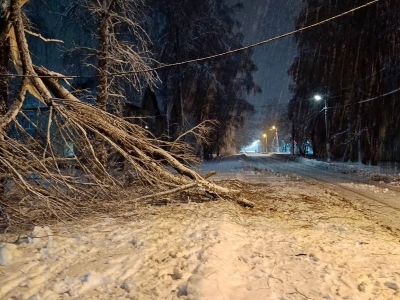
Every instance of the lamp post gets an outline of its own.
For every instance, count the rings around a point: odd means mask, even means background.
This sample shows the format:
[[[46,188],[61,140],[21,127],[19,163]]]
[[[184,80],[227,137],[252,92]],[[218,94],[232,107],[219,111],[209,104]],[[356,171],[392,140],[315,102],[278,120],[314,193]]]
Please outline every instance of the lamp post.
[[[268,137],[266,133],[264,133],[263,136],[265,139],[265,153],[269,152],[267,150],[267,145]]]
[[[274,126],[273,125],[271,130],[275,130],[275,137],[276,141],[277,153],[280,153],[279,146],[278,131],[278,129]]]
[[[325,104],[324,108],[325,114],[325,120],[326,138],[326,142],[327,158],[327,162],[330,163],[330,149],[329,134],[328,127],[327,114],[327,110],[328,110],[326,98],[324,98],[324,102]],[[315,95],[314,98],[317,102],[318,101],[322,100],[322,97],[319,95]]]

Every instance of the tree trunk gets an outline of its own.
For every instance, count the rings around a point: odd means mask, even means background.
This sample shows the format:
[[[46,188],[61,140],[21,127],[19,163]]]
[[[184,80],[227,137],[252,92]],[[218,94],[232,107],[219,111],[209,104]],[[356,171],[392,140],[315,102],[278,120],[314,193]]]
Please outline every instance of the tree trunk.
[[[0,119],[5,115],[7,111],[8,101],[8,77],[4,76],[0,76]],[[2,40],[0,43],[0,74],[5,74],[8,70],[8,64],[10,52],[8,40]],[[5,188],[6,178],[2,177],[0,179],[0,198],[3,198]],[[0,139],[3,139],[5,137],[2,135],[0,135]],[[1,21],[2,25],[5,25],[2,19]],[[4,128],[4,131],[7,131],[7,128]],[[0,151],[0,157],[2,154],[0,149]]]
[[[183,115],[183,100],[182,79],[182,75],[181,66],[178,66],[178,84],[177,88],[176,93],[173,94],[172,99],[168,105],[170,108],[170,113],[172,124],[171,125],[169,136],[173,137],[174,139],[178,137],[184,132]],[[177,24],[174,28],[169,27],[170,32],[175,36],[175,41],[174,50],[176,55],[175,62],[179,62],[181,57],[180,48],[180,39],[179,28]],[[172,13],[173,9],[169,1],[167,1],[167,12],[168,24],[171,24],[174,17]],[[175,83],[175,79],[173,82]]]
[[[359,105],[357,115],[357,123],[356,132],[358,129],[357,147],[357,159],[358,163],[362,163],[362,158],[361,141],[361,105]]]
[[[97,105],[101,110],[106,110],[106,108],[108,97],[108,79],[106,75],[107,73],[107,54],[109,49],[107,37],[109,29],[109,25],[106,12],[105,12],[100,22],[99,31],[99,44],[100,46],[98,60],[98,86],[97,101]]]
[[[177,136],[179,136],[185,131],[184,124],[184,115],[183,106],[184,108],[183,100],[182,79],[183,74],[182,76],[181,66],[179,64],[178,68],[178,72],[179,76],[178,81],[179,79],[179,97],[177,103],[177,113],[178,111],[177,118],[178,116],[177,123],[178,123]],[[176,42],[177,60],[179,63],[181,57],[180,52],[180,41],[179,28],[180,27],[176,26]]]
[[[108,80],[107,75],[108,61],[107,56],[109,52],[108,34],[109,32],[108,12],[104,11],[99,23],[99,43],[98,66],[98,84],[97,99],[96,104],[100,109],[105,111],[107,110],[108,98],[109,95],[108,90]],[[96,137],[94,142],[97,150],[99,160],[104,167],[107,161],[107,151],[105,143],[100,138]],[[103,7],[107,6],[103,3]]]
[[[0,75],[0,116],[4,116],[7,110],[8,102],[8,81],[9,77],[3,76]],[[8,72],[8,64],[10,52],[8,40],[6,41],[0,42],[0,74],[4,74]]]

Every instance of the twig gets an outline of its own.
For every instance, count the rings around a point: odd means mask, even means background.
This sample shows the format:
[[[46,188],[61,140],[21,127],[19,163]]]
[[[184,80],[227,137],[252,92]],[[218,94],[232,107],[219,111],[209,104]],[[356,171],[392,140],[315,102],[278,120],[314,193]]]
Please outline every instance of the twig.
[[[295,292],[291,293],[287,293],[290,294],[298,294],[306,298],[306,299],[315,300],[314,298],[311,298],[307,296],[299,291],[298,290],[295,286]]]
[[[52,121],[52,117],[53,107],[51,106],[49,110],[48,122],[47,131],[46,141],[46,145],[43,152],[43,161],[46,157],[46,153],[47,149],[50,144],[50,138],[51,140],[50,134]]]
[[[237,199],[236,202],[240,205],[244,207],[247,207],[254,208],[255,204],[255,203],[250,201],[243,198],[239,198],[241,199]]]
[[[44,38],[41,34],[35,33],[26,29],[25,28],[25,32],[26,32],[31,35],[35,36],[41,39],[46,42],[54,42],[65,43],[61,40],[55,39],[50,39]]]
[[[204,179],[207,179],[215,175],[216,175],[216,171],[212,171],[204,175]]]
[[[207,278],[213,274],[217,272],[218,271],[214,271],[212,272],[206,276],[204,277]]]

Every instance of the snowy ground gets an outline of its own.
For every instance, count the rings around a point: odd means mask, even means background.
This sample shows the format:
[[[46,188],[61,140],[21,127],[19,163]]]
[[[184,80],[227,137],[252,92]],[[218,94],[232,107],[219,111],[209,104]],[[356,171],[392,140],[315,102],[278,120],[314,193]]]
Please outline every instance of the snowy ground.
[[[0,239],[10,241],[0,246],[0,299],[217,299],[241,299],[245,300],[278,299],[400,299],[400,237],[376,223],[363,205],[354,199],[344,196],[312,179],[305,179],[295,175],[285,175],[268,169],[256,168],[239,157],[216,164],[204,165],[203,172],[216,169],[221,173],[213,180],[223,180],[222,185],[243,189],[241,196],[256,203],[255,209],[246,209],[233,202],[221,200],[198,203],[189,197],[185,202],[169,199],[168,204],[159,206],[140,206],[138,210],[122,205],[120,216],[86,220],[79,224],[57,225],[50,228],[36,227],[29,237],[20,237],[16,243],[16,236],[4,235]]]

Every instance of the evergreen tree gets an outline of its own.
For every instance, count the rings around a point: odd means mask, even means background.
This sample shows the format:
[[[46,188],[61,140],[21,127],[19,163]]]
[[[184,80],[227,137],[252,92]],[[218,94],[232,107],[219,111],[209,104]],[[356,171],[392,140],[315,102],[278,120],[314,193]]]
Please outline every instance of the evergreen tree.
[[[244,98],[246,93],[261,91],[254,82],[252,74],[257,70],[251,59],[252,51],[244,51],[205,61],[192,63],[167,69],[160,73],[163,84],[161,89],[166,103],[171,135],[177,136],[182,132],[208,119],[217,120],[219,125],[213,135],[213,142],[205,151],[205,157],[209,156],[211,152],[234,147],[234,137],[237,130],[243,123],[246,116],[254,109]],[[233,18],[233,14],[243,5],[228,6],[222,1],[211,0],[199,1],[192,1],[164,0],[153,3],[160,13],[159,19],[164,20],[164,27],[155,46],[159,61],[166,63],[174,63],[198,58],[225,52],[242,46],[243,37],[237,30],[238,24]]]

